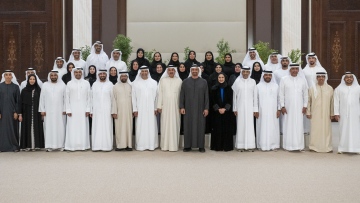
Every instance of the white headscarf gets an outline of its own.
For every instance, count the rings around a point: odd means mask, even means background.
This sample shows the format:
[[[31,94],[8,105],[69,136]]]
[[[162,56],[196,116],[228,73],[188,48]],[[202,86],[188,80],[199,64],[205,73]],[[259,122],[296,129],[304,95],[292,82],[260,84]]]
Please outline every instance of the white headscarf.
[[[75,77],[74,72],[77,70],[81,70],[82,71],[82,75],[81,79],[78,80],[83,80],[84,78],[84,72],[83,68],[79,67],[75,67],[71,72],[71,80],[77,80]]]
[[[309,64],[309,57],[311,56],[316,58],[315,66],[322,67],[322,66],[319,60],[318,59],[318,58],[314,52],[312,52],[306,55],[306,59],[307,65],[306,64],[305,68],[310,67]]]
[[[262,73],[259,84],[262,83],[266,83],[268,82],[265,82],[264,77],[265,74],[271,74],[273,76],[270,82],[269,83],[273,83],[277,85],[277,84],[274,77],[273,72],[274,71],[265,71],[265,69]]]
[[[82,57],[82,51],[80,49],[76,48],[74,48],[71,53],[69,57],[69,62],[74,61],[75,61],[73,54],[73,52],[78,51],[80,52],[79,60],[80,59],[81,61]]]
[[[138,81],[142,79],[141,76],[141,70],[146,70],[144,69],[148,70],[148,79],[152,79],[150,74],[150,70],[149,67],[148,67],[144,65],[145,66],[142,66],[140,67],[136,77],[134,81],[133,82],[134,84],[137,80]]]
[[[316,74],[316,78],[318,76],[325,76],[325,79],[324,84],[327,84],[328,77],[326,72],[317,72]],[[313,88],[314,92],[314,97],[317,98],[317,89],[316,85],[310,88]],[[318,84],[318,81],[316,81],[316,84]]]
[[[118,79],[117,83],[122,83],[120,78],[122,74],[123,75],[125,75],[129,78],[127,78],[127,83],[131,85],[132,85],[132,82],[130,81],[128,72],[122,72],[120,71],[118,75]]]
[[[53,69],[54,70],[55,70],[59,71],[59,75],[61,76],[67,73],[67,63],[63,57],[57,57],[54,62]],[[57,60],[61,60],[63,61],[63,65],[62,68],[58,68],[56,62]]]
[[[249,48],[247,53],[242,63],[243,65],[247,64],[248,61],[252,61],[251,60],[249,52],[252,51],[254,51],[256,53],[256,57],[255,55],[257,61],[261,61],[263,64],[263,62],[260,57],[256,49],[254,48]]]
[[[96,76],[97,78],[95,82],[98,81],[100,82],[100,79],[99,74],[102,73],[106,73],[106,81],[109,81],[109,74],[107,70],[105,69],[99,69],[96,74]]]
[[[351,86],[350,87],[357,86],[359,86],[359,84],[356,76],[350,72],[347,72],[342,76],[341,81],[341,82],[338,87],[348,87],[350,86],[347,86],[344,80],[345,76],[350,74],[353,75],[354,80]]]
[[[279,64],[280,62],[280,68],[282,68],[281,61],[284,59],[288,59],[289,62],[288,67],[288,69],[291,63],[292,65],[292,60],[287,56],[281,56],[280,59]]]
[[[193,65],[190,69],[189,75],[188,78],[191,77],[192,77],[191,70],[193,68],[198,68],[199,71],[198,76],[199,77],[201,78],[202,72],[201,68],[199,66],[195,65]]]
[[[111,53],[111,56],[110,61],[115,61],[113,57],[113,53],[115,52],[119,52],[120,53],[119,60],[121,61],[122,56],[122,52],[118,49],[114,49]]]
[[[177,71],[177,67],[172,65],[169,65],[165,70],[165,71],[162,75],[160,79],[160,80],[164,78],[169,77],[168,72],[167,72],[169,68],[171,68],[175,70],[175,74],[174,77],[180,78],[180,77]]]
[[[48,75],[47,79],[48,83],[55,84],[53,83],[52,82],[50,77],[51,73],[56,73],[59,77],[59,74],[57,70],[53,70],[49,72]],[[61,84],[65,85],[65,84],[62,79],[58,77],[56,84],[56,85]]]
[[[266,70],[266,66],[273,65],[277,65],[277,68],[275,69],[279,69],[282,68],[281,61],[282,55],[278,53],[273,53],[269,55],[268,58],[266,65],[265,64],[264,70]],[[273,55],[277,55],[278,61],[278,63],[277,64],[273,64],[271,61],[271,56]],[[275,71],[274,69],[273,71]]]
[[[42,87],[43,83],[39,78],[36,73],[36,70],[30,67],[31,68],[28,68],[25,72],[25,78],[26,78],[25,82],[27,82],[28,78],[27,72],[30,71],[34,71],[34,74],[37,80],[37,82],[40,88]]]
[[[9,70],[4,70],[6,71],[2,74],[2,78],[0,82],[1,83],[5,82],[5,76],[4,76],[6,72],[11,72],[12,76],[12,78],[11,82],[19,86],[19,85],[16,78],[15,74],[11,71]]]

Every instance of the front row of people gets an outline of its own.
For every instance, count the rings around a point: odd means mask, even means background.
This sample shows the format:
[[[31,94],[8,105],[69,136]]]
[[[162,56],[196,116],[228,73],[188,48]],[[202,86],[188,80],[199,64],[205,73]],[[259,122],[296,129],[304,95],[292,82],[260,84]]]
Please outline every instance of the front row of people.
[[[250,76],[250,68],[244,66],[231,88],[227,83],[225,73],[218,74],[217,83],[208,90],[207,82],[201,78],[201,69],[196,65],[191,67],[189,77],[182,82],[175,66],[169,66],[157,84],[155,80],[151,79],[148,67],[142,66],[133,83],[129,80],[127,72],[120,72],[118,82],[114,85],[109,81],[107,70],[97,71],[97,79],[91,88],[88,81],[84,80],[82,68],[74,68],[71,73],[71,79],[66,86],[58,76],[58,71],[54,70],[49,73],[47,82],[39,89],[38,80],[35,74],[28,75],[27,84],[21,92],[12,71],[5,71],[0,84],[0,151],[34,150],[44,148],[50,151],[58,149],[72,151],[90,149],[90,144],[93,151],[111,151],[113,147],[113,119],[115,127],[116,150],[132,150],[132,131],[135,123],[136,150],[153,150],[158,148],[158,135],[157,114],[161,115],[160,135],[160,150],[171,151],[178,151],[180,130],[180,114],[184,115],[184,153],[196,148],[201,152],[205,152],[205,118],[210,112],[212,115],[211,150],[228,151],[233,150],[233,134],[236,127],[235,148],[241,151],[252,151],[256,148],[264,151],[280,149],[280,136],[279,119],[282,119],[283,131],[282,147],[288,151],[305,150],[303,123],[304,114],[311,120],[310,150],[321,152],[332,152],[331,118],[340,121],[340,141],[338,149],[339,153],[346,152],[360,153],[360,138],[356,135],[360,130],[360,113],[359,108],[360,88],[354,75],[347,72],[335,92],[327,83],[327,76],[325,72],[317,72],[317,84],[308,90],[305,78],[298,76],[299,64],[291,64],[289,70],[290,74],[282,78],[279,87],[275,82],[272,71],[263,71],[259,85]],[[89,134],[89,117],[92,117],[91,140]],[[21,137],[19,137],[18,123],[21,122]]]

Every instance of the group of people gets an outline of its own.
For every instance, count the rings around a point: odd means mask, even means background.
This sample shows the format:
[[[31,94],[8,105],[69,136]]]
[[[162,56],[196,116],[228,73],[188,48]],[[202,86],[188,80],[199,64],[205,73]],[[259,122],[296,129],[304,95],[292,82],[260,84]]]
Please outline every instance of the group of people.
[[[103,45],[98,41],[91,47],[91,53],[85,62],[81,58],[81,50],[74,48],[67,63],[61,56],[55,60],[53,70],[49,72],[47,81],[43,84],[32,67],[25,71],[26,80],[19,85],[13,72],[8,70],[3,73],[0,85],[0,151],[33,151],[38,149],[71,151],[92,149],[94,151],[112,151],[114,146],[116,151],[133,151],[132,138],[135,134],[135,150],[154,150],[159,147],[165,151],[179,151],[180,134],[184,135],[184,153],[196,149],[205,153],[205,133],[211,133],[211,150],[220,151],[231,151],[235,148],[240,151],[253,151],[257,149],[264,151],[276,150],[281,147],[288,151],[303,151],[305,147],[304,134],[310,133],[310,150],[318,152],[332,152],[332,139],[331,120],[335,119],[340,122],[340,140],[338,152],[360,153],[359,122],[360,117],[359,104],[360,88],[355,75],[349,72],[345,73],[340,84],[335,90],[327,83],[327,74],[314,52],[306,56],[307,65],[303,70],[299,64],[292,64],[290,58],[273,52],[265,65],[254,48],[249,49],[242,63],[233,64],[231,54],[225,54],[225,64],[215,64],[213,55],[210,51],[205,53],[204,63],[197,62],[195,51],[189,51],[188,60],[181,64],[177,53],[173,53],[169,64],[162,63],[161,53],[156,52],[151,63],[144,57],[144,49],[138,49],[136,59],[132,60],[129,72],[125,62],[121,61],[121,51],[117,49],[112,50],[110,61],[103,49]],[[236,134],[235,144],[233,138]]]

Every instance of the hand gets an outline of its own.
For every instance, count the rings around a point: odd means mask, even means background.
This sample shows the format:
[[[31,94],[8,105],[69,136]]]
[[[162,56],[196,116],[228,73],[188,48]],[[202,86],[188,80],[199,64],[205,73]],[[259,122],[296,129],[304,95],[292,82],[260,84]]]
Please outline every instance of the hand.
[[[112,116],[115,120],[116,119],[118,118],[117,115],[117,114],[112,114]]]
[[[307,118],[310,119],[313,117],[310,115],[306,115]]]
[[[138,117],[138,112],[133,112],[133,116],[136,117]]]
[[[208,110],[206,108],[203,112],[204,117],[206,117],[208,114]]]
[[[66,115],[66,112],[63,112],[63,115]]]
[[[18,114],[16,113],[13,114],[14,120],[17,120],[18,118]]]
[[[85,115],[87,118],[90,114],[90,112],[86,112]]]
[[[2,116],[1,115],[0,113],[0,120]]]
[[[157,109],[158,113],[162,114],[160,113],[162,113],[162,109],[157,108],[159,109]]]
[[[336,116],[330,116],[330,120],[333,120],[335,117]]]
[[[91,119],[93,116],[93,114],[90,114],[86,116],[87,118],[89,116]]]
[[[302,113],[305,114],[306,114],[306,112],[307,108],[305,107],[302,108]]]
[[[180,113],[183,115],[185,115],[185,109],[183,107],[181,110],[180,108]]]
[[[287,111],[285,107],[284,106],[281,110],[281,111],[283,115],[287,114]]]
[[[254,112],[253,114],[256,119],[260,118],[259,117],[259,112]]]
[[[237,111],[234,111],[234,115],[237,116]]]
[[[158,113],[156,109],[154,112],[154,115],[158,115],[156,114]]]
[[[226,110],[227,109],[221,108],[218,110],[220,114],[224,114]]]
[[[67,113],[67,116],[71,117],[72,115],[72,113]]]
[[[22,123],[23,118],[22,120],[22,115],[19,115],[18,119],[20,123],[21,121]]]
[[[340,120],[340,115],[335,115],[335,120],[338,121]]]
[[[44,116],[42,117],[46,116],[46,112],[41,112],[41,116]]]
[[[279,118],[281,113],[281,111],[279,109],[276,114],[276,117]]]

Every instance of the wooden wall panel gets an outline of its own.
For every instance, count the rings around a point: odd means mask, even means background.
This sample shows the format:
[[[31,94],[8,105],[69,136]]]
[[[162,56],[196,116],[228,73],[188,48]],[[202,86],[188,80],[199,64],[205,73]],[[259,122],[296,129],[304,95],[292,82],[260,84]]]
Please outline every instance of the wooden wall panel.
[[[30,26],[30,48],[31,46],[30,55],[30,61],[31,67],[35,68],[38,74],[39,73],[46,71],[45,64],[51,64],[51,59],[47,58],[49,52],[48,47],[48,37],[47,30],[48,30],[46,21],[45,23],[31,23]]]
[[[16,70],[17,67],[21,67],[21,36],[21,26],[20,22],[4,22],[3,25],[2,39],[3,43],[3,67],[7,67],[7,69]]]

